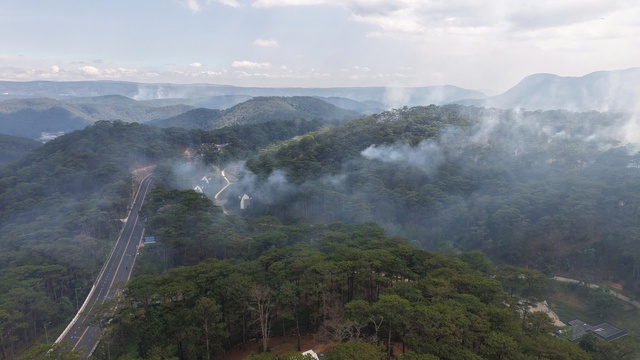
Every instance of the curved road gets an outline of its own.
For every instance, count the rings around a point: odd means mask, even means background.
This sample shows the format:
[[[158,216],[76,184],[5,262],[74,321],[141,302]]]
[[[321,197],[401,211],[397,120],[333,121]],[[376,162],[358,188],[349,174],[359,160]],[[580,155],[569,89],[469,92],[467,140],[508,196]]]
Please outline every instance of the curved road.
[[[220,194],[224,191],[232,184],[226,176],[225,174],[225,170],[224,169],[221,171],[221,175],[226,182],[226,185],[219,191],[215,194],[214,199],[216,201],[218,201],[218,198]],[[229,215],[228,214],[224,208],[224,204],[220,204],[224,214],[227,215]]]
[[[132,269],[137,253],[137,248],[143,235],[144,226],[137,216],[152,182],[152,173],[142,180],[137,192],[131,209],[124,227],[108,260],[94,284],[87,298],[74,318],[56,341],[57,344],[64,341],[69,343],[72,349],[81,354],[84,358],[88,358],[95,349],[100,339],[102,323],[104,313],[112,313],[114,304],[107,302],[121,293],[127,281],[130,277]]]

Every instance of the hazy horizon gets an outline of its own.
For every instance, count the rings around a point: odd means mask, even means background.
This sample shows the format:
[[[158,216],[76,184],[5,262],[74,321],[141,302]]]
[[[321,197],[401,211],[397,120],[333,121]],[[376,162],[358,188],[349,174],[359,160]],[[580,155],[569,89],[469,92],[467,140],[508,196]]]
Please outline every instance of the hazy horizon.
[[[592,72],[631,68],[639,65],[640,4],[594,0],[586,2],[571,1],[524,4],[513,0],[478,4],[466,0],[447,3],[401,0],[176,0],[125,2],[55,2],[38,0],[30,2],[10,2],[0,5],[0,33],[5,34],[0,59],[0,81],[53,80],[57,81],[110,80],[148,83],[209,84],[256,87],[414,87],[448,85],[493,92],[503,92],[530,74],[550,73],[562,76],[581,76]]]

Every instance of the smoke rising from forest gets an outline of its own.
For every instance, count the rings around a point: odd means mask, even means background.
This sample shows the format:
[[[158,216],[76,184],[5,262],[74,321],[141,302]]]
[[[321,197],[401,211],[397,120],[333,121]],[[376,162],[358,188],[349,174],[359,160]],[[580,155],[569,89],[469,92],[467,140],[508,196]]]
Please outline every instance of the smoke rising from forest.
[[[243,171],[246,171],[246,175],[242,179],[238,185],[242,189],[249,194],[256,201],[270,205],[276,203],[282,199],[297,194],[301,189],[287,180],[287,172],[283,170],[277,170],[271,173],[264,181],[260,181],[256,175],[243,167]]]
[[[405,237],[428,249],[434,249],[451,242],[461,249],[479,248],[506,256],[518,246],[496,240],[509,237],[516,244],[549,227],[542,219],[566,208],[562,204],[581,198],[584,184],[576,188],[576,182],[594,182],[596,189],[603,174],[602,166],[622,161],[622,170],[638,161],[619,157],[634,155],[638,148],[630,144],[640,139],[636,116],[627,114],[587,112],[503,110],[456,107],[437,107],[430,110],[426,108],[401,108],[374,116],[380,129],[393,128],[392,136],[373,136],[388,142],[371,143],[352,153],[360,156],[351,156],[327,169],[327,164],[304,158],[287,159],[283,164],[271,158],[267,173],[252,173],[253,166],[236,165],[238,177],[235,184],[223,196],[229,204],[238,203],[237,198],[245,192],[252,198],[253,214],[277,214],[286,220],[327,223],[339,221],[350,222],[376,222],[385,228],[389,234]],[[198,169],[197,160],[188,166],[176,167],[175,174],[187,174],[189,167]],[[421,120],[420,112],[441,111],[433,120]],[[308,137],[313,145],[323,141],[322,132]],[[543,212],[533,212],[526,204],[539,202]],[[354,142],[360,134],[354,133],[346,138]],[[577,212],[583,205],[573,205],[571,212]],[[574,236],[582,231],[571,230],[566,236]],[[186,182],[180,188],[193,188],[193,184]],[[622,200],[621,195],[613,193],[612,198]],[[528,200],[514,199],[519,193]],[[300,154],[301,148],[286,153]],[[566,230],[556,229],[553,234],[561,234]],[[306,176],[305,171],[313,171],[314,176]],[[225,185],[220,182],[211,187]]]
[[[461,110],[463,115],[448,115],[464,117],[471,121],[465,125],[445,125],[432,136],[417,138],[408,133],[391,143],[372,144],[359,151],[360,157],[343,162],[337,170],[300,181],[301,175],[278,167],[265,176],[254,175],[247,167],[245,177],[238,186],[252,196],[257,206],[263,205],[272,210],[289,208],[288,217],[319,222],[345,221],[350,222],[372,221],[382,225],[390,234],[403,236],[432,249],[450,241],[461,241],[477,246],[504,247],[510,246],[490,240],[506,236],[510,228],[504,226],[504,222],[518,224],[518,232],[510,235],[513,239],[527,238],[527,232],[536,229],[543,214],[532,216],[510,198],[516,194],[538,191],[542,183],[553,182],[556,190],[568,189],[555,195],[555,199],[574,199],[573,183],[601,176],[589,169],[605,157],[617,155],[609,150],[622,149],[625,154],[632,155],[637,150],[629,143],[639,134],[635,116],[613,113],[572,113],[564,111],[542,111],[530,112],[522,110],[477,109],[472,111]],[[411,118],[412,109],[404,108],[390,111],[380,116],[382,122],[400,127]],[[471,228],[461,233],[461,221]],[[468,230],[476,227],[483,230],[479,232]],[[556,209],[546,214],[551,217]]]
[[[444,154],[440,146],[435,142],[429,139],[424,139],[416,147],[405,144],[379,145],[372,145],[360,153],[363,157],[370,160],[378,160],[387,163],[404,164],[422,170],[431,177],[437,168],[444,160]]]

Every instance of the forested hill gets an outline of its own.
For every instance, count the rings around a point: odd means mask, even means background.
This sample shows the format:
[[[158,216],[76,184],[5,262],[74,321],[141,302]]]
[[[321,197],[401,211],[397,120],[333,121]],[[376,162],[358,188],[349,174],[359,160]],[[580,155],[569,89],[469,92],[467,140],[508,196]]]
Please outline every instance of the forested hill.
[[[589,359],[588,355],[577,346],[548,335],[553,328],[547,315],[530,313],[524,318],[518,316],[519,300],[533,301],[544,293],[545,275],[516,267],[496,268],[479,252],[462,254],[459,259],[425,252],[398,238],[389,238],[376,224],[285,225],[270,217],[248,218],[225,216],[206,199],[193,191],[177,191],[158,188],[151,195],[144,209],[148,232],[157,235],[158,243],[144,248],[135,273],[139,275],[130,282],[96,355],[126,358],[152,359],[159,355],[192,359],[222,357],[230,349],[247,346],[250,338],[257,338],[263,350],[282,348],[280,336],[298,337],[312,332],[316,341],[337,345],[329,351],[328,359],[386,359],[393,343],[410,350],[399,359]],[[290,357],[278,357],[268,352],[249,359],[306,359],[292,345]]]
[[[0,134],[0,168],[20,158],[30,151],[42,145],[41,143],[30,139]]]
[[[484,99],[466,100],[459,101],[459,103],[488,107],[495,107],[507,109],[516,108],[524,108],[528,110],[542,110],[563,109],[571,111],[603,111],[636,112],[638,108],[638,99],[640,92],[637,85],[640,81],[640,68],[637,67],[623,70],[611,71],[598,71],[579,77],[565,77],[552,74],[534,74],[526,77],[513,87],[504,93]]]
[[[167,118],[185,112],[193,107],[182,105],[154,106],[148,103],[140,102],[123,96],[102,96],[100,97],[73,98],[58,100],[42,98],[34,99],[13,99],[0,102],[0,133],[36,139],[40,138],[43,132],[47,133],[68,132],[86,127],[96,121],[105,120],[117,120],[141,122],[146,122],[150,120]]]
[[[225,113],[225,117],[226,125],[243,124],[248,124],[276,120],[287,120],[304,119],[311,120],[315,119],[330,120],[342,120],[351,119],[359,116],[359,113],[339,108],[324,101],[311,97],[293,96],[295,97],[257,97],[228,109]]]
[[[150,104],[154,106],[159,106],[178,105],[182,104],[191,106],[195,108],[220,109],[226,109],[249,100],[254,96],[244,95],[219,95],[217,96],[200,97],[196,96],[187,98],[165,98],[145,100],[138,100],[142,102]]]
[[[137,123],[99,121],[85,129],[66,134],[35,148],[17,160],[0,169],[0,334],[0,350],[12,353],[31,346],[41,339],[44,324],[48,324],[50,337],[68,321],[76,309],[76,302],[81,304],[117,236],[131,199],[133,189],[132,170],[152,165],[165,169],[197,167],[201,158],[216,162],[239,160],[271,143],[318,129],[321,123],[307,121],[267,123],[251,126],[227,128],[216,132],[190,131],[179,129],[162,129]]]
[[[325,88],[285,88],[243,87],[209,84],[183,84],[137,83],[110,81],[89,81],[69,82],[47,81],[13,82],[0,81],[0,99],[35,97],[61,99],[76,97],[119,95],[138,100],[146,100],[159,101],[162,105],[176,104],[175,99],[186,99],[177,103],[201,107],[208,107],[212,104],[219,104],[220,97],[244,97],[269,96],[306,96],[330,98],[336,97],[381,104],[383,108],[402,106],[406,105],[410,106],[434,104],[444,104],[463,99],[479,99],[487,97],[481,92],[449,85],[418,87],[347,87]],[[224,105],[231,102],[223,101]]]
[[[107,255],[120,227],[120,219],[125,217],[132,189],[131,172],[133,167],[149,165],[163,157],[175,156],[180,142],[162,138],[161,130],[137,124],[99,122],[84,130],[65,135],[47,143],[0,170],[0,329],[6,336],[2,338],[2,348],[11,353],[33,345],[42,336],[44,323],[49,325],[49,336],[62,324],[68,321],[88,292],[94,279]],[[144,149],[148,150],[146,161]]]
[[[311,97],[257,97],[224,110],[196,109],[174,117],[150,122],[151,125],[166,127],[181,127],[185,128],[210,130],[228,126],[254,124],[271,121],[293,120],[300,119],[313,120],[318,119],[343,121],[361,116],[356,112],[339,108],[324,101]]]
[[[579,271],[599,276],[611,275],[626,280],[628,288],[635,289],[639,281],[640,249],[636,240],[640,230],[640,156],[637,152],[629,116],[611,113],[573,113],[561,111],[522,112],[452,106],[430,106],[397,110],[357,120],[329,129],[309,134],[268,150],[246,163],[253,173],[246,176],[237,192],[250,194],[253,199],[252,213],[274,215],[286,221],[329,223],[337,221],[379,223],[392,234],[404,236],[422,248],[452,251],[480,249],[497,261],[534,267],[551,272]]]
[[[91,123],[78,109],[51,99],[30,99],[26,100],[8,100],[0,103],[0,133],[34,139],[40,139],[44,133],[68,132],[83,128]]]
[[[196,108],[198,109],[193,109],[186,112],[166,119],[160,119],[149,122],[150,125],[166,128],[171,127],[177,127],[187,129],[200,129],[204,130],[209,129],[215,129],[220,128],[223,121],[221,120],[224,115],[224,110],[201,108]]]

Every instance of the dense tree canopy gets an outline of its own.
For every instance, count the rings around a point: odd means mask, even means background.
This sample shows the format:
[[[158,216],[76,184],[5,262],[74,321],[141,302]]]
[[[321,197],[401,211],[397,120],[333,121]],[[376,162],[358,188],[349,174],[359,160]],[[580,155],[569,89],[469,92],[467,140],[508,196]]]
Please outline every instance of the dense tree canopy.
[[[100,121],[85,129],[64,135],[42,145],[18,139],[0,139],[5,149],[27,153],[0,169],[0,352],[4,358],[14,359],[21,350],[44,338],[46,324],[51,332],[69,320],[86,296],[116,237],[126,214],[135,185],[132,175],[133,170],[156,164],[159,169],[173,169],[177,162],[218,161],[222,162],[242,159],[263,146],[318,128],[320,123],[304,121],[260,124],[215,132],[161,129],[135,123]],[[189,207],[199,200],[199,207],[205,216],[217,212],[209,200],[192,196],[184,201]],[[199,223],[193,216],[194,228],[180,235],[182,239],[198,236],[202,239],[214,235],[202,233],[208,228],[199,228],[200,233],[194,232]],[[205,252],[199,255],[181,253],[180,261],[202,260],[212,254]],[[184,220],[179,211],[174,209],[174,223]]]
[[[531,268],[551,273],[575,271],[620,279],[635,287],[640,281],[639,157],[618,135],[629,118],[619,114],[507,111],[456,106],[402,108],[327,128],[317,121],[284,121],[210,131],[154,128],[146,125],[103,121],[40,146],[0,170],[0,349],[7,360],[42,340],[46,327],[62,326],[81,302],[118,232],[135,185],[130,172],[155,164],[156,186],[143,209],[147,233],[156,235],[158,242],[144,249],[120,305],[95,356],[128,359],[211,358],[252,339],[261,339],[262,350],[269,350],[271,336],[313,333],[323,341],[335,343],[333,358],[365,353],[370,358],[390,356],[394,342],[404,347],[403,359],[584,359],[590,355],[572,344],[552,338],[549,318],[527,312],[527,305],[542,298],[545,276]],[[237,171],[237,183],[224,194],[230,204],[247,193],[254,199],[249,209],[230,208],[230,216],[201,193],[177,188],[194,188],[183,167],[219,168],[250,156],[247,167]],[[624,347],[591,346],[586,350],[594,357],[626,351]],[[608,297],[594,298],[602,315],[610,310]],[[33,358],[48,356],[35,346]]]
[[[0,168],[20,158],[30,151],[42,145],[42,144],[34,140],[30,140],[30,139],[0,134]]]
[[[352,121],[330,129],[311,133],[263,151],[246,163],[257,179],[247,178],[239,191],[250,194],[254,198],[251,214],[270,214],[288,222],[330,223],[335,221],[379,223],[391,234],[403,236],[425,249],[482,250],[497,262],[528,266],[551,272],[580,271],[591,276],[611,276],[627,280],[633,288],[640,278],[640,254],[636,249],[639,215],[638,206],[639,160],[635,145],[627,143],[625,132],[629,117],[623,114],[601,113],[571,113],[563,111],[530,112],[450,106],[431,106],[400,109]]]
[[[401,342],[412,351],[405,358],[430,355],[443,359],[480,358],[528,359],[547,354],[550,359],[574,359],[589,358],[578,347],[550,338],[550,318],[542,319],[543,329],[534,330],[520,318],[517,301],[538,296],[545,277],[529,270],[513,267],[495,270],[486,266],[484,275],[461,260],[416,249],[402,239],[387,237],[382,229],[374,224],[284,225],[271,218],[226,219],[228,228],[235,222],[235,240],[248,248],[234,252],[219,252],[203,261],[193,258],[180,262],[183,266],[155,275],[141,275],[130,281],[108,342],[111,352],[144,358],[160,353],[181,358],[196,358],[225,351],[252,338],[262,339],[267,350],[269,336],[312,332],[325,341],[338,343],[331,358],[350,358],[385,358],[392,343]],[[200,202],[201,196],[192,191],[181,192],[156,190],[146,209],[150,224],[158,221],[169,236],[160,236],[157,243],[142,251],[141,269],[145,269],[144,263],[158,260],[148,255],[173,249],[178,238],[185,253],[201,253],[202,245],[196,236],[182,237],[187,222],[196,233],[201,229],[190,220],[198,221],[210,207]],[[220,211],[208,211],[209,223],[215,224],[221,218]],[[168,222],[167,215],[180,209],[182,221]],[[203,240],[215,248],[216,239]],[[260,252],[246,251],[255,246],[261,247]]]

